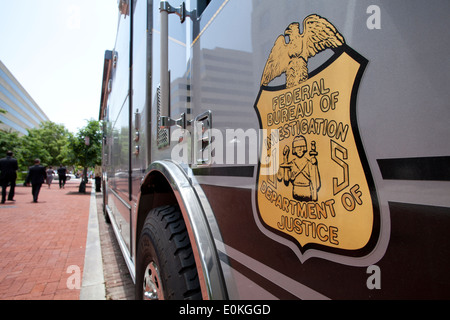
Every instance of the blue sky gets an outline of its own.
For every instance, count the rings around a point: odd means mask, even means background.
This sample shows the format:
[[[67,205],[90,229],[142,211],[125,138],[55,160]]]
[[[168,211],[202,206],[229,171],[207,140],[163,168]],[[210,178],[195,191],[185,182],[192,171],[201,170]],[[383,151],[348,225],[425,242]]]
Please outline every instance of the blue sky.
[[[88,119],[98,119],[104,52],[113,49],[118,19],[117,0],[0,0],[0,59],[12,73],[51,120],[56,123],[63,124],[74,133],[86,125]]]

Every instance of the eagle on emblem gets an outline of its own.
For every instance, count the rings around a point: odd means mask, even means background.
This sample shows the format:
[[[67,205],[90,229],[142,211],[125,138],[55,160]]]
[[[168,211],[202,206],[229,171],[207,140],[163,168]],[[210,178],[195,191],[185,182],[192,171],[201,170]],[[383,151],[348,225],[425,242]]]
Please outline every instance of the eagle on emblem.
[[[326,49],[331,48],[336,48],[343,45],[345,41],[343,37],[337,30],[328,20],[315,14],[306,17],[303,22],[303,33],[300,33],[300,27],[298,22],[292,23],[286,28],[283,35],[278,36],[267,60],[263,73],[261,81],[261,86],[266,86],[275,78],[285,73],[286,77],[286,89],[295,86],[308,79],[308,70],[307,63],[309,58]]]

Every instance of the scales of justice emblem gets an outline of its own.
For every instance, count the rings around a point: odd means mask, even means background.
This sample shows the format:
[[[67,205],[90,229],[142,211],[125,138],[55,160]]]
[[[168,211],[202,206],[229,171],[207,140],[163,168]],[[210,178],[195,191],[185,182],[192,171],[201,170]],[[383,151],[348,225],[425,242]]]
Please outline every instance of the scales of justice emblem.
[[[329,252],[345,256],[360,257],[372,251],[379,237],[380,217],[374,183],[359,134],[356,113],[356,103],[359,84],[368,61],[346,44],[344,38],[326,18],[313,14],[304,19],[301,32],[299,22],[291,23],[276,40],[267,60],[261,79],[261,87],[255,103],[255,108],[262,131],[260,160],[254,194],[255,219],[259,220],[260,228],[286,242],[295,243],[300,256],[309,250],[317,252]],[[313,72],[308,72],[308,59],[327,49],[333,50],[333,56]],[[282,75],[286,76],[286,85],[268,86],[272,80]]]

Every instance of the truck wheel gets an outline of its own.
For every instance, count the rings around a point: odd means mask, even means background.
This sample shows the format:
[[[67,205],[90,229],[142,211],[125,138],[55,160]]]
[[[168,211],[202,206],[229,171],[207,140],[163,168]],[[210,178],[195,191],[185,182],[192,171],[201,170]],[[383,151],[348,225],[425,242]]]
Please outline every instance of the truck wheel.
[[[152,209],[147,216],[143,226],[139,240],[137,251],[136,278],[136,299],[153,300],[182,300],[201,299],[202,296],[194,257],[188,234],[186,228],[180,209],[176,206],[164,206],[158,208]]]

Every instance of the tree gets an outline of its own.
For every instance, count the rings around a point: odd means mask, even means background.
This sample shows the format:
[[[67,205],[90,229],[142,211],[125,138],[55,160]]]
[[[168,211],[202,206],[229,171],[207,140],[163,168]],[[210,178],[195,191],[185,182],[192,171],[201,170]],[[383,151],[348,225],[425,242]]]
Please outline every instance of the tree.
[[[72,165],[81,165],[84,169],[84,183],[86,180],[87,168],[101,163],[102,137],[102,133],[99,121],[91,119],[84,128],[80,129],[76,135],[69,132],[64,125],[48,122],[41,123],[40,128],[27,129],[28,135],[19,137],[18,132],[0,130],[0,154],[6,154],[6,151],[12,150],[19,163],[19,171],[27,171],[28,167],[33,164],[34,159],[39,158],[44,166],[58,166],[59,164]],[[89,143],[86,143],[88,139]]]
[[[28,168],[22,164],[24,163],[21,150],[22,150],[21,146],[22,144],[18,132],[13,131],[11,130],[7,131],[3,130],[0,130],[0,158],[3,158],[6,154],[7,151],[11,151],[14,153],[14,157],[18,160],[19,169],[18,176],[21,180],[22,176],[21,172]]]
[[[16,147],[19,140],[19,136],[17,132],[0,130],[0,156],[1,156],[5,155],[8,150],[14,151],[15,152]]]
[[[34,159],[39,158],[44,166],[51,165],[55,166],[61,163],[66,163],[69,157],[70,150],[69,147],[69,138],[72,134],[62,125],[59,125],[52,122],[43,122],[39,128],[27,129],[28,134],[24,136],[20,136],[17,132],[11,130],[9,131],[0,130],[0,155],[4,155],[9,150],[13,151],[15,158],[17,158],[19,166],[19,177],[22,178],[22,173],[27,171],[29,166],[33,165]]]
[[[79,130],[77,134],[69,139],[71,152],[71,163],[84,167],[84,178],[81,184],[86,183],[87,177],[87,171],[88,167],[93,167],[96,165],[101,164],[102,136],[100,122],[92,119],[88,121],[86,126]],[[80,193],[81,192],[82,185],[80,185]]]
[[[39,128],[28,129],[28,135],[22,138],[22,153],[24,160],[29,162],[29,165],[32,165],[34,159],[39,158],[44,166],[49,165],[57,166],[62,163],[66,163],[70,157],[69,140],[72,135],[62,124],[58,124],[48,121],[41,124]]]
[[[63,163],[67,162],[68,156],[70,151],[69,146],[69,138],[72,134],[63,126],[65,125],[59,125],[52,122],[45,122],[41,125],[40,136],[43,142],[47,145],[46,149],[50,156],[50,160],[49,164],[57,165]]]

